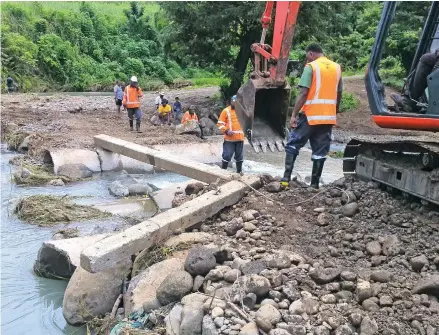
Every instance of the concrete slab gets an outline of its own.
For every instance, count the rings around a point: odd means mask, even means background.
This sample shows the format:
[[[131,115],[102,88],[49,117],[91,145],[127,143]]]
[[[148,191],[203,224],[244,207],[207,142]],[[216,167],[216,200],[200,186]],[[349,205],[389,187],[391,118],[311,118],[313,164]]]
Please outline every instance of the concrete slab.
[[[210,183],[215,182],[218,178],[224,180],[232,180],[233,174],[227,171],[222,170],[216,166],[211,166],[189,160],[184,157],[146,147],[110,136],[102,134],[94,137],[95,146],[153,165],[158,168],[160,168],[180,174],[203,182]]]
[[[184,192],[187,185],[198,181],[194,179],[189,180],[181,183],[177,183],[171,186],[162,189],[156,192],[151,196],[154,200],[159,209],[163,211],[172,208],[172,202],[176,192]]]
[[[186,229],[212,216],[220,211],[224,208],[236,204],[250,188],[241,181],[233,180],[219,187],[218,190],[208,192],[176,208],[171,209],[122,232],[106,238],[83,250],[81,254],[81,266],[91,272],[97,272],[112,268],[117,262],[127,257],[167,239],[175,229]],[[241,179],[253,187],[258,188],[261,186],[258,177],[252,176],[245,176]],[[111,146],[116,146],[111,141]]]

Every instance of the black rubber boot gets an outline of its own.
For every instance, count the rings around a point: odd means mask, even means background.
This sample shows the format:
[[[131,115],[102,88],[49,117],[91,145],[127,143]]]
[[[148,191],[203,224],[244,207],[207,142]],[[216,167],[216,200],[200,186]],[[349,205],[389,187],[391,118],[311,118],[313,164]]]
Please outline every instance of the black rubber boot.
[[[320,178],[322,174],[324,164],[326,159],[319,159],[317,160],[313,160],[313,164],[311,180],[311,185],[310,185],[312,188],[319,189],[319,184]]]
[[[129,122],[130,130],[133,131],[133,120],[130,119]]]
[[[236,162],[236,165],[237,173],[242,173],[242,167],[243,163],[241,160],[240,162]]]
[[[140,132],[140,121],[136,121],[136,131],[139,132]]]
[[[281,180],[281,185],[285,186],[289,186],[288,185],[291,179],[291,175],[293,170],[295,161],[298,155],[286,154],[285,163],[285,169],[283,178]]]
[[[222,161],[222,165],[221,168],[223,169],[227,169],[228,165],[228,162],[224,161]]]

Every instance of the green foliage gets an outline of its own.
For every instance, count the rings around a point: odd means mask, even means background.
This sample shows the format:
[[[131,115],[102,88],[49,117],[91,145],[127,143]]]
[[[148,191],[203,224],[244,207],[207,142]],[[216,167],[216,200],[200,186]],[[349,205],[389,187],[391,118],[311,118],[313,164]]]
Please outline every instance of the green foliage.
[[[357,109],[360,103],[359,99],[357,98],[355,94],[347,92],[344,92],[342,98],[340,105],[339,112],[342,113],[351,111]]]

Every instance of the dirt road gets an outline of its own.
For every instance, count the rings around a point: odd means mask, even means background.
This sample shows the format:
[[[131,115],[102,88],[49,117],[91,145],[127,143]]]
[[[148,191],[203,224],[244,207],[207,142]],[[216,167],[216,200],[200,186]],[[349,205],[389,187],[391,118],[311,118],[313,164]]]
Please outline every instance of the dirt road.
[[[176,136],[168,126],[155,127],[149,122],[154,110],[155,92],[147,92],[143,98],[142,109],[144,113],[142,121],[142,133],[129,132],[126,113],[117,114],[112,96],[73,96],[58,94],[48,97],[21,94],[15,95],[2,95],[1,114],[3,124],[11,122],[17,124],[21,130],[31,133],[37,133],[43,137],[42,146],[46,148],[93,148],[93,135],[103,133],[108,134],[143,145],[201,142],[197,137],[190,135],[182,135]],[[385,134],[394,135],[406,134],[411,135],[425,135],[425,133],[382,129],[376,126],[371,119],[364,87],[363,80],[358,78],[346,79],[345,86],[346,91],[355,93],[360,101],[360,105],[356,110],[339,115],[337,125],[334,130],[335,140],[342,143],[346,143],[350,137],[358,134],[377,135]],[[219,89],[215,88],[183,89],[167,91],[165,96],[172,102],[178,95],[184,107],[194,104],[200,108],[206,108],[216,111],[220,111],[222,106],[218,103]]]

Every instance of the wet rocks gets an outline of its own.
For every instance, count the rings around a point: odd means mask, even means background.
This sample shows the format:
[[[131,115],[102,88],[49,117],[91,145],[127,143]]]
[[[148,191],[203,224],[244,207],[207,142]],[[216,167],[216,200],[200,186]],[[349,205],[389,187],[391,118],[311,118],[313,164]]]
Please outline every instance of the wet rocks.
[[[153,193],[153,191],[151,187],[147,184],[135,183],[137,184],[132,184],[128,185],[128,189],[129,195],[148,195]]]
[[[67,164],[60,166],[57,172],[58,175],[65,176],[74,179],[90,178],[93,174],[93,171],[83,164]]]
[[[195,247],[190,250],[186,259],[185,266],[185,270],[194,276],[199,275],[204,276],[211,270],[216,267],[216,260],[212,250],[204,247]]]
[[[128,187],[123,185],[120,181],[113,181],[109,186],[109,193],[117,197],[125,197],[129,195],[129,191]]]
[[[192,277],[188,272],[184,271],[176,271],[166,277],[160,285],[157,290],[157,299],[163,306],[173,302],[180,301],[180,299],[191,291],[193,286],[193,281]]]

